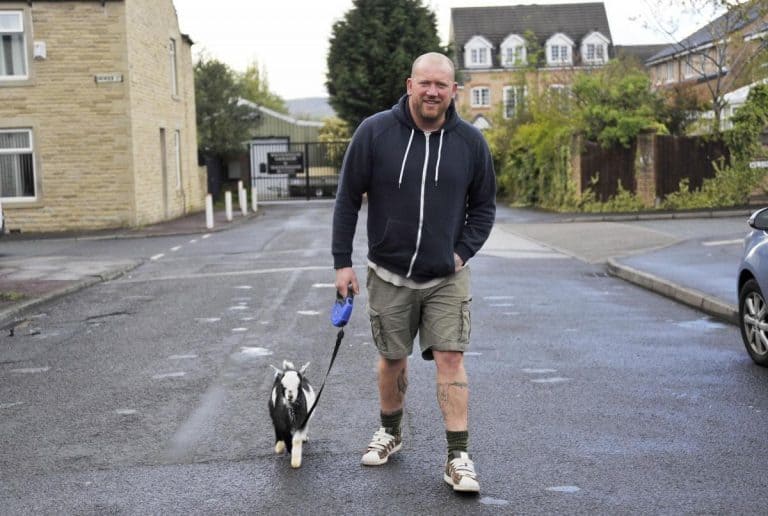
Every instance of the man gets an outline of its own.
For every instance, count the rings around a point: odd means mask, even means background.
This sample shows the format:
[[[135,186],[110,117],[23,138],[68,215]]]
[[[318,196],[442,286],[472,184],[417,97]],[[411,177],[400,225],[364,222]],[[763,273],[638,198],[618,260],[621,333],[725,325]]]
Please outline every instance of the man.
[[[453,101],[457,88],[452,60],[439,53],[426,53],[415,60],[406,83],[407,92],[393,108],[365,119],[355,132],[344,159],[334,213],[332,248],[336,273],[335,287],[345,297],[349,289],[359,294],[359,283],[352,265],[352,245],[363,194],[367,194],[368,204],[368,308],[374,341],[379,353],[378,374],[381,425],[362,458],[363,465],[382,465],[402,446],[401,421],[407,384],[407,362],[417,333],[423,359],[435,361],[437,372],[437,395],[445,426],[448,449],[444,478],[456,491],[480,492],[474,464],[468,453],[468,384],[463,359],[470,332],[470,272],[465,263],[480,249],[490,233],[495,218],[495,175],[488,147],[480,132],[457,115]]]

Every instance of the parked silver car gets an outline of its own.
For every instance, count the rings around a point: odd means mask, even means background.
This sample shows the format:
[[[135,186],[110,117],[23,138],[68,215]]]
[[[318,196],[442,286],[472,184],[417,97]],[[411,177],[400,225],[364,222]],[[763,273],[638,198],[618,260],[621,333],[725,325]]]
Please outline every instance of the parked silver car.
[[[738,290],[739,322],[742,338],[747,351],[755,363],[764,366],[768,366],[768,304],[765,299],[768,292],[768,208],[763,208],[753,213],[748,220],[748,224],[752,228],[745,238],[744,248],[739,266],[737,285]]]

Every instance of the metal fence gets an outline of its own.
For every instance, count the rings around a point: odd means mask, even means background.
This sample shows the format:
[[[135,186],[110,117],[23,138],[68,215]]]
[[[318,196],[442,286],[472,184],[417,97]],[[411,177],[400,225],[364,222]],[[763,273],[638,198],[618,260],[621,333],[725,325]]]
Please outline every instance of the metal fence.
[[[339,173],[348,142],[291,142],[283,138],[270,138],[249,142],[249,153],[251,168],[251,186],[257,193],[257,200],[264,201],[302,199],[334,198],[337,190]]]

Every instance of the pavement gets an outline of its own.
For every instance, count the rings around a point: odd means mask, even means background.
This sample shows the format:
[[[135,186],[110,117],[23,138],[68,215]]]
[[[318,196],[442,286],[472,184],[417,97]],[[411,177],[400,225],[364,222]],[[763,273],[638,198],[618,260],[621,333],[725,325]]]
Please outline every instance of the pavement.
[[[496,230],[511,233],[587,262],[603,265],[607,273],[693,307],[708,315],[733,324],[738,321],[735,275],[741,248],[735,236],[743,239],[748,230],[746,220],[754,208],[673,213],[602,215],[568,215],[502,208],[497,215]],[[4,235],[0,241],[0,331],[11,331],[25,321],[20,315],[38,305],[100,282],[116,278],[141,265],[142,260],[132,260],[46,256],[16,258],[2,254],[3,241],[65,238],[75,240],[141,238],[177,235],[201,234],[227,230],[258,218],[270,206],[260,206],[259,213],[237,214],[228,222],[223,212],[215,215],[213,228],[206,227],[205,213],[198,213],[161,223],[138,228],[71,233]],[[670,224],[675,221],[696,223],[697,231],[688,235],[672,234],[652,228],[653,224]],[[723,241],[724,225],[730,227],[729,240]],[[714,245],[723,242],[731,245]]]

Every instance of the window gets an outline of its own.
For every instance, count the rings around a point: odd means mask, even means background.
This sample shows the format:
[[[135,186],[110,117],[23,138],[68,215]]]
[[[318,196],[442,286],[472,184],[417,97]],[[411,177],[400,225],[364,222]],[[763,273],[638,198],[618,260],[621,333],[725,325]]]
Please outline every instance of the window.
[[[490,89],[487,87],[478,87],[476,88],[472,88],[471,93],[471,107],[485,107],[490,106]]]
[[[675,69],[674,71],[675,63],[672,61],[668,61],[665,66],[666,70],[665,78],[665,82],[673,82],[675,79]]]
[[[570,107],[571,91],[570,86],[559,84],[552,84],[548,86],[549,95],[549,99],[553,106],[562,111],[568,111]]]
[[[505,119],[513,118],[517,114],[524,108],[524,102],[527,90],[526,86],[506,86],[503,91],[503,115]]]
[[[582,62],[589,65],[598,65],[606,63],[608,59],[608,47],[610,40],[599,31],[594,31],[585,36],[582,41],[580,50]]]
[[[24,31],[23,16],[22,11],[0,11],[0,79],[22,79],[27,78],[27,66],[26,43]]]
[[[474,36],[464,45],[465,59],[465,67],[470,68],[486,68],[491,66],[492,64],[491,54],[494,46],[486,39],[481,36]]]
[[[508,36],[500,46],[501,52],[501,64],[505,67],[511,67],[525,65],[527,60],[525,42],[525,40],[521,37],[515,34]]]
[[[572,65],[572,49],[574,44],[572,40],[562,33],[557,33],[548,39],[546,43],[546,48],[547,64],[550,66],[557,66]]]
[[[35,182],[33,148],[32,130],[26,129],[15,129],[13,130],[0,130],[0,196],[6,199],[13,198],[35,198]]]
[[[176,44],[176,40],[171,37],[169,45],[170,62],[171,82],[171,91],[173,96],[178,96],[178,82],[177,67]]]

